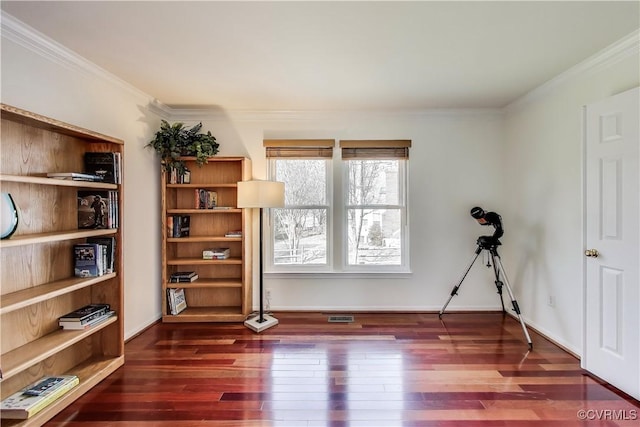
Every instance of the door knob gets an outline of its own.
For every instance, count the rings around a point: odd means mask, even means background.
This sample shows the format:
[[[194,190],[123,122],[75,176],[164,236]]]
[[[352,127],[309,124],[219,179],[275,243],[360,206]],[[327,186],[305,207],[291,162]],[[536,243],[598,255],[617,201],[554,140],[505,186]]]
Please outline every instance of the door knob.
[[[588,249],[586,250],[585,251],[585,256],[589,257],[593,257],[595,258],[599,256],[599,252],[595,249]]]

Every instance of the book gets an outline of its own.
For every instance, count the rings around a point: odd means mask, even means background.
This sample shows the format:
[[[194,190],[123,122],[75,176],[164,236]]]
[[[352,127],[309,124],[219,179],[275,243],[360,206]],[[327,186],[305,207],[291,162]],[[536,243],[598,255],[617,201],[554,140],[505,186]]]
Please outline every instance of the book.
[[[85,322],[81,321],[65,321],[59,320],[59,326],[66,330],[82,330],[89,329],[103,322],[109,318],[115,315],[115,311],[109,310],[99,314],[98,316],[92,319]]]
[[[190,232],[190,215],[172,215],[167,218],[167,237],[188,237]]]
[[[171,282],[169,283],[187,283],[196,281],[199,277],[199,276],[200,275],[196,274],[194,276],[188,277],[183,277],[179,276],[177,277],[171,276],[169,281]]]
[[[187,308],[187,304],[184,289],[182,288],[168,288],[167,291],[168,300],[170,312],[172,315],[176,315],[183,311],[183,310]]]
[[[79,378],[74,375],[62,375],[58,376],[47,376],[4,399],[0,404],[0,414],[2,419],[28,419],[68,392],[74,387],[79,384]]]
[[[55,179],[69,180],[84,181],[95,181],[99,182],[103,181],[103,177],[98,175],[74,172],[60,172],[56,173],[47,173],[47,177]]]
[[[198,274],[194,271],[178,271],[171,274],[172,277],[192,277]]]
[[[217,205],[217,192],[204,189],[200,189],[196,188],[195,191],[195,209],[214,209]]]
[[[225,232],[225,237],[242,237],[242,230],[234,230],[226,233]]]
[[[89,304],[87,305],[61,316],[58,320],[63,322],[68,321],[72,321],[82,323],[86,323],[102,315],[111,309],[109,304]]]
[[[113,191],[89,191],[83,190],[77,192],[78,202],[78,229],[95,229],[114,228],[117,224],[117,202],[113,199],[117,198],[117,192]]]
[[[225,259],[229,258],[230,254],[230,249],[228,248],[224,248],[218,247],[216,248],[212,248],[203,250],[203,259],[209,259],[207,260],[216,259]]]
[[[84,155],[84,164],[86,173],[103,177],[103,182],[119,184],[121,183],[121,166],[120,153],[114,152],[86,152]]]
[[[116,242],[115,237],[91,237],[86,239],[86,243],[98,244],[104,246],[106,251],[104,259],[104,274],[112,273],[115,272],[114,264],[115,262],[115,248]]]
[[[171,168],[167,174],[168,184],[186,184],[190,183],[191,172],[187,169],[181,172],[175,168]]]
[[[73,245],[74,255],[74,275],[77,277],[97,277],[104,274],[104,263],[106,255],[106,248],[99,244],[93,243],[81,243]]]

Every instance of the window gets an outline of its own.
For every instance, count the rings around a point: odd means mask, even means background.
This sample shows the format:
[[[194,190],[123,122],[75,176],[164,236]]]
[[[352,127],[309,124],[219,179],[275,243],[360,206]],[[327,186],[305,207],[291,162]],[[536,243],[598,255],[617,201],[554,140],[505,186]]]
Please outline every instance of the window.
[[[268,253],[267,272],[408,272],[407,164],[410,141],[340,141],[340,156],[334,159],[333,140],[265,140],[270,179],[285,182],[285,207],[269,211]],[[341,169],[333,183],[333,165]]]
[[[275,268],[284,267],[289,270],[323,269],[330,265],[329,261],[331,212],[331,162],[334,140],[266,140],[265,145],[270,165],[270,178],[285,183],[285,207],[271,210],[270,221],[271,229],[269,265]]]
[[[340,141],[345,181],[344,209],[347,240],[345,268],[350,269],[356,268],[370,270],[375,266],[402,268],[408,265],[406,258],[406,235],[407,221],[406,198],[406,160],[408,156],[409,141]]]

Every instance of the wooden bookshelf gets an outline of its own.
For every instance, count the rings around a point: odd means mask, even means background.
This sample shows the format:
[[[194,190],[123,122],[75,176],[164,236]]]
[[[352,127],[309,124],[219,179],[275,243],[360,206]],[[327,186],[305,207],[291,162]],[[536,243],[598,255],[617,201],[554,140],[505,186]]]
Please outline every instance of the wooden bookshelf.
[[[0,164],[0,181],[2,192],[10,193],[18,208],[19,218],[17,231],[8,239],[0,240],[0,325],[2,334],[0,343],[1,395],[2,399],[47,375],[75,374],[80,378],[80,384],[28,420],[2,420],[2,426],[42,425],[124,363],[122,217],[119,229],[77,229],[77,192],[83,190],[115,190],[122,194],[123,184],[62,180],[45,177],[50,172],[83,172],[85,152],[119,152],[123,158],[123,141],[1,103],[2,153]],[[115,272],[98,277],[74,278],[73,266],[74,260],[73,245],[94,236],[112,236],[116,238]],[[117,315],[91,329],[79,331],[62,330],[58,325],[58,317],[89,303],[108,303]],[[118,211],[122,212],[122,197],[118,197]]]
[[[162,266],[163,322],[240,322],[245,320],[252,310],[251,224],[251,210],[237,209],[237,182],[251,179],[251,164],[249,159],[242,157],[213,157],[204,165],[198,166],[193,157],[182,157],[192,176],[190,182],[185,184],[167,182],[169,174],[163,171],[161,178],[162,222]],[[167,228],[168,218],[173,215],[188,215],[190,219],[189,237],[170,237]],[[168,288],[184,288],[188,308],[177,315],[171,315],[166,297]],[[217,209],[196,209],[195,192],[199,189],[217,192]],[[206,260],[202,258],[202,250],[214,247],[228,247],[232,253],[228,259]],[[185,283],[170,283],[169,278],[175,271],[196,271],[200,277],[197,281]],[[230,231],[242,231],[242,236],[225,237]]]

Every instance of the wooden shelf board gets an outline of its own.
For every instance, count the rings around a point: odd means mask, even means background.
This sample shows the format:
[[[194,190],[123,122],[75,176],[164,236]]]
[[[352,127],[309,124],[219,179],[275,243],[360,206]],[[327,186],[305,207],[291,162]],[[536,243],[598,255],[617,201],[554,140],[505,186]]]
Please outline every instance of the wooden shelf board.
[[[98,189],[110,190],[114,190],[118,189],[118,185],[109,183],[94,182],[86,181],[80,181],[56,179],[40,176],[14,175],[0,174],[0,181],[5,182],[13,182],[33,184],[57,186]]]
[[[67,330],[59,329],[53,332],[2,355],[2,359],[3,379],[9,378],[14,375],[47,358],[54,355],[62,350],[71,346],[89,336],[114,323],[118,320],[118,316],[114,316],[90,329],[77,331],[75,330]]]
[[[15,235],[8,239],[0,240],[0,248],[4,248],[34,244],[47,243],[70,240],[80,239],[89,237],[109,235],[117,234],[119,229],[88,229],[86,230],[76,230],[57,232],[38,233],[21,235]]]
[[[38,128],[44,129],[63,134],[81,138],[93,142],[103,143],[106,142],[120,145],[125,144],[123,140],[109,136],[73,125],[5,104],[0,104],[1,115],[2,119],[9,120]]]
[[[232,208],[226,209],[168,209],[166,214],[202,214],[206,215],[217,214],[231,214],[242,213],[242,209],[236,208]]]
[[[183,258],[171,259],[167,260],[167,265],[204,265],[213,264],[211,265],[220,264],[242,264],[242,259],[238,257],[229,257],[231,258],[223,259],[207,260],[200,258]]]
[[[23,308],[30,305],[34,304],[93,285],[116,277],[116,273],[110,273],[99,277],[83,278],[73,277],[52,282],[4,295],[0,300],[0,315]]]
[[[166,184],[166,188],[236,188],[238,183],[184,183],[182,184]]]
[[[242,157],[218,157],[212,156],[214,157],[208,157],[207,161],[211,163],[212,162],[238,162],[246,160],[246,158]],[[194,162],[198,159],[194,156],[182,156],[178,158],[181,160],[190,161],[194,161]]]
[[[167,238],[167,243],[186,243],[209,242],[241,242],[243,237],[234,237],[212,236],[191,236],[189,237]]]
[[[41,425],[52,418],[63,409],[87,392],[93,387],[124,364],[124,355],[109,358],[103,357],[90,359],[71,369],[67,374],[78,375],[80,382],[78,385],[27,420],[3,420],[3,427],[8,421],[7,425],[14,426],[25,426]]]
[[[241,313],[241,308],[235,306],[233,307],[189,307],[179,314],[177,315],[167,315],[163,316],[163,321],[176,323],[183,322],[241,322],[247,317]]]
[[[166,287],[169,288],[242,288],[242,281],[238,279],[198,279],[193,282],[182,282],[178,283],[172,282],[167,283]]]

